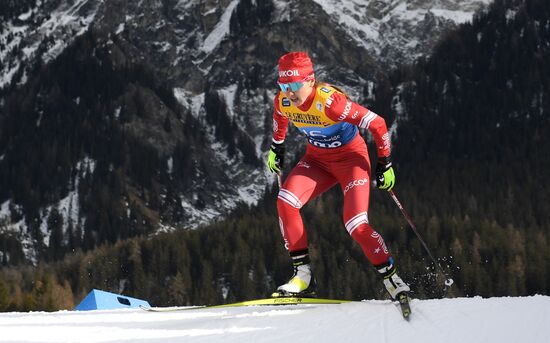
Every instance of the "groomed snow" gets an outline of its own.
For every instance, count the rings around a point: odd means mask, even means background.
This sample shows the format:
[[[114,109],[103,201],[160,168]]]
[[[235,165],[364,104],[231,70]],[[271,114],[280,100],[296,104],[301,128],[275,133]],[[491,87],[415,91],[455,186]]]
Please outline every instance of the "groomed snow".
[[[397,307],[388,301],[367,301],[335,305],[317,305],[248,307],[217,309],[199,309],[177,312],[153,313],[137,309],[128,309],[107,311],[11,313],[0,314],[0,342],[135,342],[294,342],[347,342],[426,343],[521,342],[538,343],[547,342],[550,335],[550,296],[517,297],[483,299],[478,297],[435,300],[412,300],[413,313],[410,322],[403,320]]]

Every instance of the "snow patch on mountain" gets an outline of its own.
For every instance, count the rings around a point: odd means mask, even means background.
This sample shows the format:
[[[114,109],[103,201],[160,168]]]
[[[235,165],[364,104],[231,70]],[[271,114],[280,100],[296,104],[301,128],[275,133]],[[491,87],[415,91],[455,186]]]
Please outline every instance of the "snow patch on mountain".
[[[223,39],[229,32],[230,20],[234,10],[238,4],[240,0],[233,0],[227,7],[220,20],[209,35],[205,39],[201,50],[206,53],[211,53],[220,43]]]
[[[372,52],[379,61],[394,66],[400,63],[410,63],[426,52],[422,41],[437,38],[431,30],[436,29],[440,30],[438,21],[451,21],[455,26],[471,21],[475,12],[486,7],[493,0],[463,0],[453,2],[434,0],[412,2],[408,1],[382,0],[374,2],[351,0],[313,0],[340,26],[350,32],[349,37],[355,40],[358,45]]]
[[[175,88],[173,91],[176,99],[183,107],[189,110],[192,115],[196,118],[200,117],[204,114],[204,110],[205,94],[203,93],[199,94],[195,94],[182,88]]]
[[[220,89],[218,92],[224,100],[226,104],[227,108],[227,114],[232,118],[236,117],[235,116],[235,111],[234,111],[236,95],[237,95],[238,85],[234,84],[227,87]]]
[[[328,14],[340,25],[346,27],[356,34],[349,35],[358,41],[356,42],[367,48],[372,48],[368,42],[380,39],[379,22],[371,21],[369,20],[368,15],[367,3],[363,2],[348,0],[313,0],[322,7],[324,11]],[[379,54],[379,48],[374,47],[376,54]]]
[[[94,21],[100,1],[80,0],[71,3],[61,2],[59,6],[48,13],[41,13],[40,6],[50,1],[37,2],[36,7],[21,15],[15,20],[9,20],[0,34],[0,44],[5,46],[0,52],[0,88],[9,85],[12,81],[16,81],[20,84],[25,83],[27,78],[26,71],[22,71],[22,76],[17,80],[12,79],[25,65],[30,64],[37,58],[41,59],[43,63],[47,63],[55,58],[78,36],[87,31],[90,24]]]

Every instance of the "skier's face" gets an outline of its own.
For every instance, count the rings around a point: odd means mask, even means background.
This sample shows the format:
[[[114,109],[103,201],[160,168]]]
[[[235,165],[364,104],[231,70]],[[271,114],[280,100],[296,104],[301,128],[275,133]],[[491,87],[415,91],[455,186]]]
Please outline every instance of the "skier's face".
[[[311,93],[313,89],[314,84],[315,80],[311,80],[307,81],[303,81],[301,86],[297,90],[295,86],[294,90],[287,86],[284,92],[285,96],[292,101],[295,106],[299,106],[302,105]]]

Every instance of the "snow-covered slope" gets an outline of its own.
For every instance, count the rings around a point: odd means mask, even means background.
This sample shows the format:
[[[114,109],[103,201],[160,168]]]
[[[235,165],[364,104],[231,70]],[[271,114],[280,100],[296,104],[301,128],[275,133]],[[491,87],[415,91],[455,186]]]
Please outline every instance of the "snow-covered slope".
[[[2,47],[0,53],[0,88],[9,84],[17,72],[21,76],[17,79],[17,83],[25,83],[27,79],[27,70],[38,58],[46,63],[56,58],[75,38],[88,30],[90,24],[94,21],[97,10],[102,1],[81,0],[68,2],[61,2],[50,0],[38,0],[35,7],[13,19],[6,21],[4,30],[0,30],[0,43]]]
[[[403,320],[396,306],[388,301],[367,301],[335,305],[318,305],[249,307],[216,309],[200,309],[180,312],[150,313],[139,309],[79,312],[66,311],[51,313],[0,313],[0,342],[125,342],[247,342],[347,342],[446,343],[483,342],[514,343],[519,342],[540,343],[547,342],[550,335],[548,320],[550,316],[550,296],[534,296],[520,298],[465,298],[434,300],[416,300],[412,302],[413,314],[409,322]]]
[[[345,27],[351,37],[361,46],[372,53],[379,62],[385,65],[394,66],[404,63],[410,63],[419,57],[425,55],[429,48],[440,36],[445,31],[455,26],[472,20],[473,14],[483,6],[491,4],[492,0],[458,0],[454,1],[446,0],[410,1],[383,0],[373,1],[340,0],[313,0],[341,26]]]

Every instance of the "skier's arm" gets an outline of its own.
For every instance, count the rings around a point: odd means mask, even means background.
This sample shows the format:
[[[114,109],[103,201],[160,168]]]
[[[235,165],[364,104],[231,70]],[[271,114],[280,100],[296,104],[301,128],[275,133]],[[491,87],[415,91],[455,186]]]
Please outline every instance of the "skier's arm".
[[[284,142],[286,136],[288,125],[289,119],[283,115],[279,107],[279,92],[275,97],[274,102],[273,125],[273,142],[279,144]]]
[[[373,136],[377,147],[377,157],[380,159],[385,157],[389,157],[391,152],[389,135],[384,118],[372,111],[350,100],[343,94],[337,92],[332,94],[327,101],[326,112],[327,116],[333,120],[338,121],[343,121],[348,122],[361,128],[365,128],[369,130]]]
[[[286,135],[288,124],[288,118],[284,116],[280,110],[279,105],[279,94],[276,95],[274,102],[273,125],[273,138],[268,155],[268,159],[267,164],[270,171],[276,173],[280,173],[284,163],[284,156],[285,152],[284,141]]]
[[[377,157],[376,176],[377,186],[381,189],[390,191],[393,187],[395,183],[395,175],[393,170],[390,156],[391,152],[389,135],[385,119],[374,112],[350,100],[343,94],[336,92],[331,95],[327,101],[326,109],[325,113],[333,120],[338,121],[344,121],[356,125],[361,128],[365,128],[369,130],[373,136],[376,144]]]

